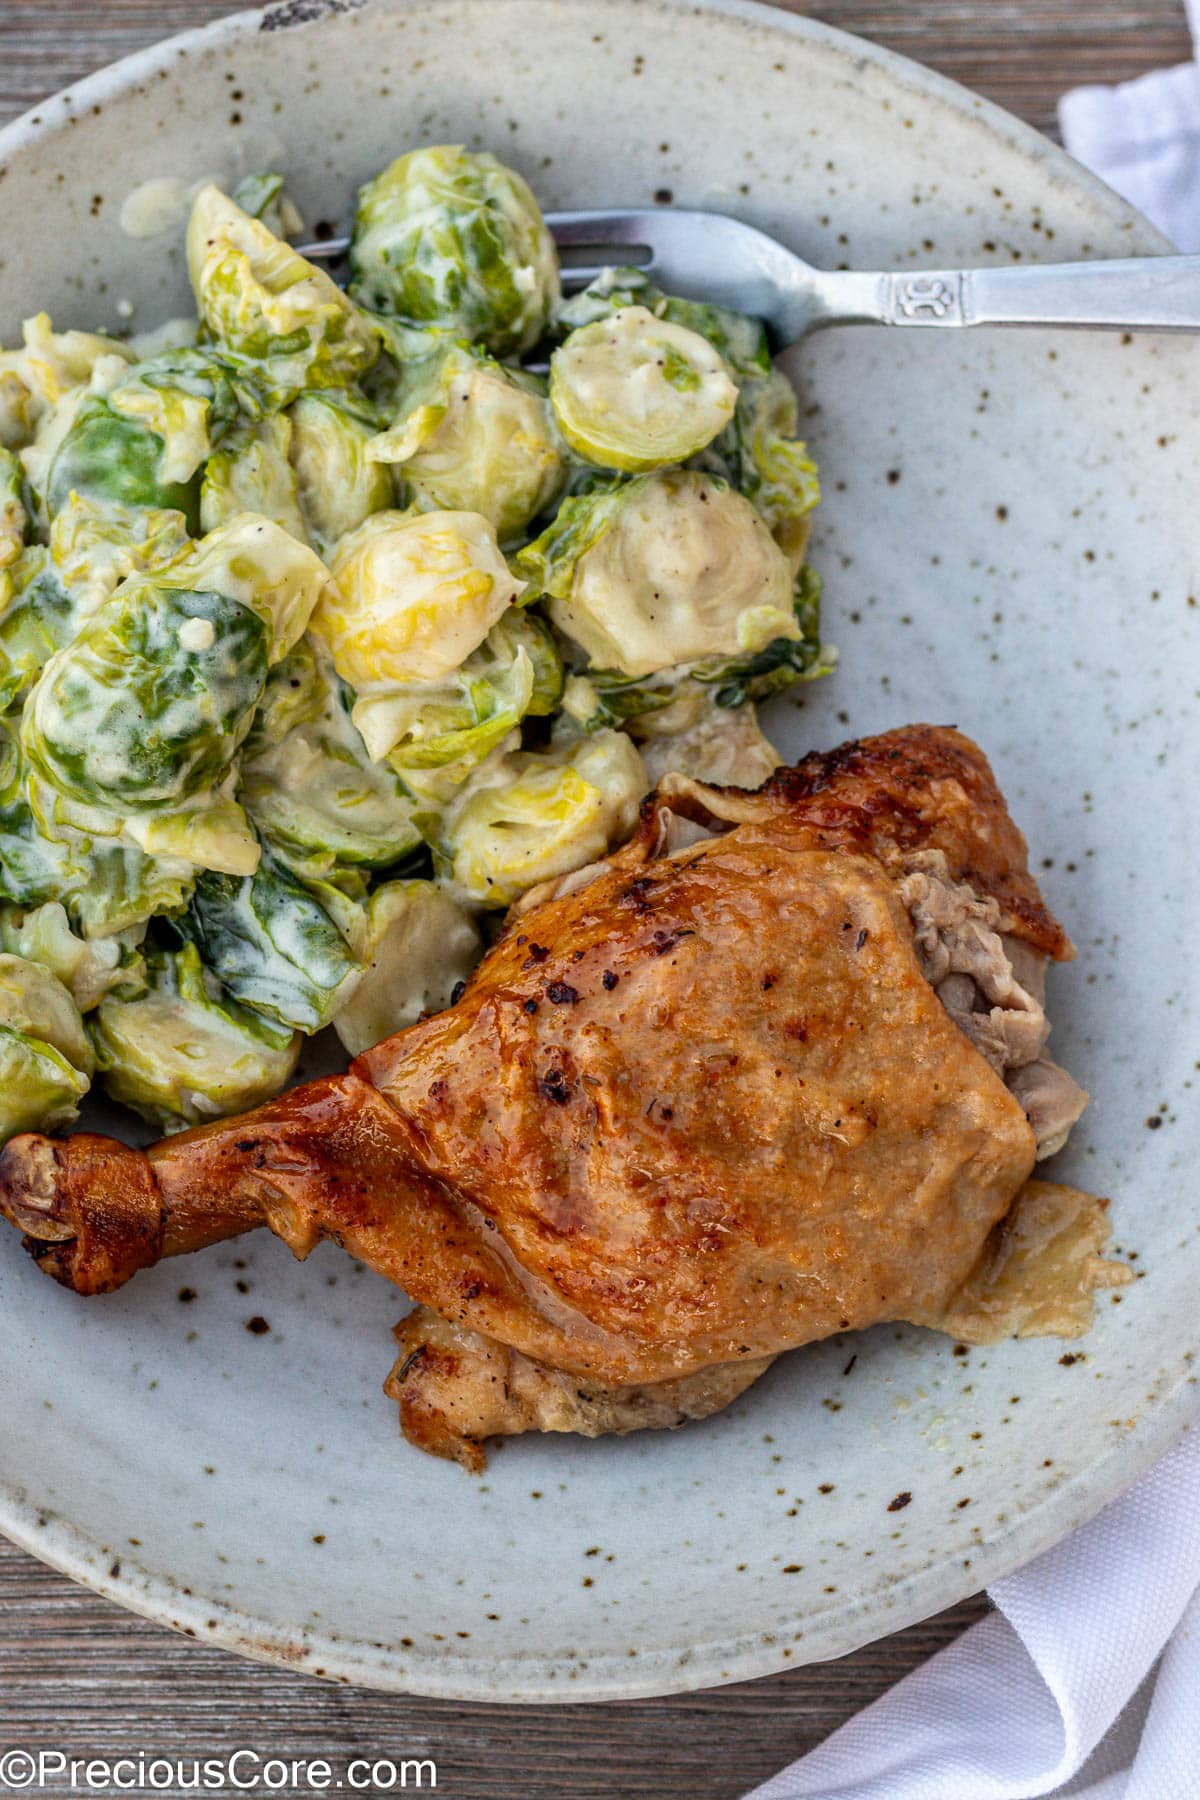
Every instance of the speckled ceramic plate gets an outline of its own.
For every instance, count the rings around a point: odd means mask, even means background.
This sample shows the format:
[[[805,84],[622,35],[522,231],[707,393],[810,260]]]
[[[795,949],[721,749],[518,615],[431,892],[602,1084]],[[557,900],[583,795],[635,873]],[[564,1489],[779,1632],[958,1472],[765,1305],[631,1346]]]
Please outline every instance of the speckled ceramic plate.
[[[1195,919],[1200,657],[1195,485],[1200,461],[1200,343],[1178,339],[840,332],[816,339],[794,362],[826,488],[815,545],[842,672],[776,710],[773,731],[789,753],[914,719],[959,722],[987,747],[1080,959],[1054,975],[1055,1050],[1095,1094],[1060,1174],[1113,1196],[1116,1237],[1142,1278],[1103,1301],[1084,1344],[1031,1341],[958,1356],[945,1338],[891,1327],[792,1354],[724,1415],[676,1434],[589,1443],[549,1437],[506,1445],[480,1481],[405,1447],[383,1395],[397,1295],[328,1247],[299,1267],[271,1240],[231,1245],[145,1275],[113,1299],[83,1304],[40,1278],[11,1236],[0,1242],[0,1523],[17,1542],[124,1604],[232,1649],[345,1681],[477,1699],[614,1697],[706,1686],[840,1653],[959,1599],[1060,1538],[1124,1486],[1200,1412],[1197,1081],[1200,981],[1188,941]],[[0,135],[0,331],[44,305],[61,325],[160,321],[186,300],[178,235],[133,240],[120,226],[123,199],[150,174],[183,182],[282,162],[310,221],[343,218],[353,184],[414,143],[464,139],[516,163],[550,205],[675,200],[737,211],[820,262],[875,266],[1117,254],[1163,246],[1125,206],[1027,128],[916,66],[797,18],[729,0],[291,0],[154,49],[61,95]]]

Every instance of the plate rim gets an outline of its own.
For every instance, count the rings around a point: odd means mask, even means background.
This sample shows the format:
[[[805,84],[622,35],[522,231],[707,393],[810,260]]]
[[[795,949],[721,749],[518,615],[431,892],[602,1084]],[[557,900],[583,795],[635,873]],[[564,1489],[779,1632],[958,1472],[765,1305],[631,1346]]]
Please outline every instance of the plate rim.
[[[112,1550],[59,1514],[37,1504],[0,1474],[0,1531],[19,1548],[130,1612],[251,1660],[389,1693],[502,1704],[605,1702],[692,1692],[843,1656],[951,1605],[1035,1559],[1089,1520],[1126,1489],[1200,1418],[1200,1387],[1192,1388],[1185,1372],[1100,1459],[1023,1513],[1001,1534],[976,1547],[969,1567],[952,1583],[945,1563],[930,1563],[874,1593],[868,1606],[840,1606],[805,1622],[804,1640],[784,1659],[780,1634],[753,1632],[642,1654],[632,1675],[626,1655],[591,1655],[575,1681],[561,1679],[562,1666],[546,1655],[508,1651],[503,1659],[458,1657],[452,1665],[299,1626],[287,1630],[218,1598],[189,1593],[122,1552],[115,1577]],[[1170,252],[1174,246],[1145,217],[1051,140],[995,103],[899,52],[762,0],[652,0],[661,12],[717,14],[826,49],[852,68],[870,64],[913,94],[978,123],[1037,169],[1039,177],[1086,200],[1107,228],[1124,228],[1137,253]],[[0,129],[0,168],[10,156],[56,134],[78,106],[101,104],[191,53],[260,32],[265,16],[281,14],[278,29],[299,29],[342,15],[374,10],[413,11],[421,0],[273,0],[272,4],[240,11],[143,47],[47,97]],[[598,5],[623,9],[631,0],[598,0]],[[571,0],[594,15],[597,0]]]

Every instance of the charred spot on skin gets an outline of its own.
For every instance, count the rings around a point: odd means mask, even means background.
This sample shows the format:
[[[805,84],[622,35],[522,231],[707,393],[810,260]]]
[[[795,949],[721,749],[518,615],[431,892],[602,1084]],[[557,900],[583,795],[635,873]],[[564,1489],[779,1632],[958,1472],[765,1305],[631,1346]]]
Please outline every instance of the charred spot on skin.
[[[861,928],[856,938],[855,949],[861,951],[868,940],[869,936],[869,932],[867,928]]]
[[[660,928],[655,930],[650,941],[651,953],[656,956],[662,956],[675,947],[681,940],[696,934],[693,928],[676,927],[670,930]]]
[[[451,991],[450,1004],[453,1006],[457,1005],[464,995],[466,988],[466,983],[465,979],[460,979],[454,985]]]
[[[911,1503],[912,1495],[910,1491],[901,1491],[887,1504],[887,1510],[894,1513],[903,1510]]]
[[[766,992],[771,990],[778,980],[778,975],[771,973],[763,976],[761,983],[762,991]]]
[[[602,984],[605,990],[609,992],[613,991],[618,984],[619,977],[613,970],[605,970],[602,977]]]
[[[251,1335],[261,1336],[270,1332],[270,1326],[268,1321],[260,1315],[255,1315],[246,1321],[245,1328]]]
[[[548,999],[555,1005],[572,1005],[578,1002],[580,998],[579,991],[571,985],[563,981],[553,981],[548,986],[546,991]]]
[[[183,1287],[178,1292],[177,1298],[181,1304],[189,1304],[194,1301],[197,1297],[196,1291],[189,1287]]]
[[[548,948],[531,942],[528,947],[528,954],[522,966],[522,970],[526,971],[545,962],[549,955]]]
[[[544,1098],[556,1105],[565,1105],[569,1099],[569,1091],[563,1071],[551,1068],[538,1082],[538,1088]]]
[[[539,1004],[536,999],[530,998],[523,1003],[523,1010],[527,1015],[532,1016],[537,1013]]]
[[[632,881],[619,897],[622,902],[630,905],[637,911],[644,914],[650,910],[648,895],[654,885],[653,878],[643,875]]]

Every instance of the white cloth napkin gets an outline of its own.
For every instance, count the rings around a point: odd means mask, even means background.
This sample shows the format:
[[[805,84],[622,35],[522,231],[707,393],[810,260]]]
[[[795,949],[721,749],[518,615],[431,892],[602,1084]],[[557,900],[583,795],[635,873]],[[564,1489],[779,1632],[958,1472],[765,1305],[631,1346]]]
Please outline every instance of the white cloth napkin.
[[[749,1800],[1031,1800],[1047,1794],[1075,1800],[1196,1800],[1200,1793],[1200,1428],[1195,1429],[1128,1492],[1070,1538],[990,1590],[997,1610],[859,1714],[808,1755],[757,1789]]]
[[[1083,86],[1064,95],[1059,104],[1059,121],[1065,148],[1148,216],[1183,251],[1200,251],[1200,67],[1193,61],[1116,86]],[[1184,0],[1194,40],[1200,41],[1200,0]]]
[[[1128,1492],[1072,1537],[990,1590],[997,1610],[746,1800],[1038,1800],[1200,1800],[1200,1431],[1198,1427]],[[1085,87],[1063,96],[1058,112],[1066,148],[1144,212],[1181,250],[1200,250],[1200,66],[1193,62],[1114,87]],[[1194,36],[1200,43],[1200,0],[1185,0]]]

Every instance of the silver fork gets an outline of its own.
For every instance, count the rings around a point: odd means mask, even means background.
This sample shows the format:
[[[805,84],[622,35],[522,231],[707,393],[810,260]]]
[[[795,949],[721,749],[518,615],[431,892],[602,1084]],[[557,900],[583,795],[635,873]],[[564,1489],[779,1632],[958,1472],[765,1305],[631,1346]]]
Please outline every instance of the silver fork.
[[[563,284],[570,291],[582,287],[608,267],[631,263],[662,287],[685,298],[704,299],[764,319],[777,351],[819,328],[844,324],[928,327],[1017,326],[1169,331],[1200,330],[1200,255],[1173,255],[1105,261],[904,272],[827,271],[814,267],[762,231],[721,213],[670,208],[550,212],[545,219],[564,257]],[[298,246],[313,261],[339,260],[349,248],[347,237]]]

